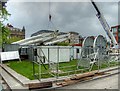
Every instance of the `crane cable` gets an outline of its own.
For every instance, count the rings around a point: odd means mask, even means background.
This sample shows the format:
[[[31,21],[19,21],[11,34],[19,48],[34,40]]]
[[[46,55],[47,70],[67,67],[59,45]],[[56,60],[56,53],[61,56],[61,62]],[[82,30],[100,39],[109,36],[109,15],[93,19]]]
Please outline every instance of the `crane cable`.
[[[49,23],[51,21],[51,17],[52,19],[50,8],[51,10],[51,5],[50,0],[49,1]]]
[[[48,29],[50,28],[50,24],[52,29],[52,26],[54,30],[58,30],[57,29],[53,22],[52,21],[51,8],[51,4],[50,0],[49,1],[49,8],[48,21]]]

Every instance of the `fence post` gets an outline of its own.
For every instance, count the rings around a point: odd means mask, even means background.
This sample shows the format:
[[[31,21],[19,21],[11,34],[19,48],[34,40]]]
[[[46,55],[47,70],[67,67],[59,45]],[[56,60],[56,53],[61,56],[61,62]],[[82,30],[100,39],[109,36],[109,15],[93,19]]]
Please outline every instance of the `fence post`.
[[[58,80],[59,74],[59,46],[57,49],[57,73],[56,71],[57,75],[58,76],[56,76]]]
[[[49,56],[50,58],[49,53],[49,47],[48,49],[48,68],[50,68],[50,61]]]

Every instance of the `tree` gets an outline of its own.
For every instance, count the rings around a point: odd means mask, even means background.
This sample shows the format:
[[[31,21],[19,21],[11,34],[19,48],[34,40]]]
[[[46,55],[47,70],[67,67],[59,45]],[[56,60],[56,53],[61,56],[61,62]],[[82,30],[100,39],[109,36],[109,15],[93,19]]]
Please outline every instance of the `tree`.
[[[14,36],[15,37],[12,37],[8,39],[8,43],[12,43],[17,41],[22,40],[22,38]]]
[[[9,42],[8,39],[8,37],[10,33],[8,28],[4,26],[3,22],[9,19],[6,19],[9,17],[7,16],[11,16],[10,15],[6,9],[5,3],[7,2],[1,2],[0,0],[0,20],[1,18],[0,23],[0,46],[4,46],[2,45],[5,44]]]

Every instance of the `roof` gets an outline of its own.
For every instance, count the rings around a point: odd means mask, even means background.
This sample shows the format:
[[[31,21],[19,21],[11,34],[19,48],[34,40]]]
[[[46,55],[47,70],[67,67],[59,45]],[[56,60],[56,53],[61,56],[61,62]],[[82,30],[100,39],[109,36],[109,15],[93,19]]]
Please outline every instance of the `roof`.
[[[75,34],[79,35],[79,33],[77,32],[71,31],[68,33]]]
[[[49,30],[39,30],[39,31],[32,34],[31,37],[34,36],[38,35],[42,33],[51,33],[55,31]]]
[[[39,30],[39,31],[32,34],[31,37],[34,36],[36,36],[43,33],[51,33],[55,31],[49,30]],[[59,35],[68,34],[64,32],[63,32],[59,32],[58,36]]]
[[[64,32],[63,32],[59,32],[58,36],[59,35],[60,35],[69,34]]]
[[[120,27],[120,25],[115,25],[117,26],[113,26],[110,28]]]

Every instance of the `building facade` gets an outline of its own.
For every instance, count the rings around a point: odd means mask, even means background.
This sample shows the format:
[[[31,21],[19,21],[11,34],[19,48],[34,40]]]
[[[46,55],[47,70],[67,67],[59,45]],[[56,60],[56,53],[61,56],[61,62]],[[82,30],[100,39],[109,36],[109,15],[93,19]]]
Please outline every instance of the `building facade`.
[[[79,44],[80,42],[81,37],[80,37],[79,33],[71,31],[72,32],[67,33],[70,35],[68,37],[70,41],[68,42],[72,45],[75,44]]]
[[[65,43],[69,43],[71,45],[78,44],[76,45],[81,44],[82,44],[83,39],[82,36],[79,35],[79,33],[73,31],[69,32],[61,32],[59,31],[58,35],[61,35],[68,34],[68,40],[64,41]],[[49,33],[54,33],[56,31],[46,30],[41,30],[37,32],[36,32],[31,35],[31,37],[36,36],[40,34]]]
[[[25,29],[24,25],[22,29],[21,29],[13,27],[11,24],[7,24],[6,28],[7,27],[10,31],[10,35],[9,38],[16,37],[20,38],[21,39],[25,39]]]
[[[111,29],[116,40],[119,45],[120,45],[120,25],[115,26],[111,27]]]

